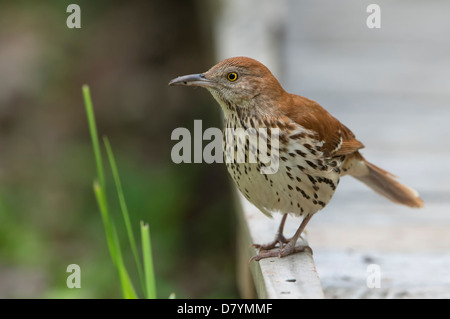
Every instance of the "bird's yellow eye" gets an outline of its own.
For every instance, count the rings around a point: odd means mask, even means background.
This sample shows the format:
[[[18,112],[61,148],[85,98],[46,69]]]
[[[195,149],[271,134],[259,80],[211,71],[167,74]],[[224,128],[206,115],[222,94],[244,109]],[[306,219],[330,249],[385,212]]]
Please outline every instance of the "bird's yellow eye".
[[[227,74],[227,79],[232,82],[236,81],[238,78],[238,74],[235,72],[231,72]]]

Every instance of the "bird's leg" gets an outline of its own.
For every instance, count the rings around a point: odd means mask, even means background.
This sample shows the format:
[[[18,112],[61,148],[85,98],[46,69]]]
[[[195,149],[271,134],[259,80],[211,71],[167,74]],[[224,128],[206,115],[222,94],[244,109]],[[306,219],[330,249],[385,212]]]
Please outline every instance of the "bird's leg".
[[[288,213],[285,213],[282,217],[279,227],[276,233],[276,235],[273,241],[269,243],[261,245],[262,244],[252,244],[252,247],[254,247],[260,250],[269,250],[275,248],[278,244],[280,248],[282,248],[284,244],[288,243],[290,241],[284,237],[283,233],[284,227],[287,217]]]
[[[258,261],[265,258],[272,257],[284,257],[290,255],[294,253],[301,252],[308,250],[312,251],[310,247],[305,245],[301,246],[295,246],[297,241],[310,219],[311,219],[312,215],[307,215],[303,220],[301,224],[294,235],[284,247],[280,247],[280,250],[275,250],[261,251],[255,256],[250,259],[251,262],[253,260]]]

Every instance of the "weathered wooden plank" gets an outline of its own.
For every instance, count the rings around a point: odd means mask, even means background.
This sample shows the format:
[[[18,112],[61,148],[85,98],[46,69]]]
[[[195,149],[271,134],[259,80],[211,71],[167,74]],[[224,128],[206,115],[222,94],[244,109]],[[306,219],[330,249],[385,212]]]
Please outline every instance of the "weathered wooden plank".
[[[274,258],[266,259],[248,264],[249,259],[256,254],[256,249],[248,247],[253,243],[264,243],[272,240],[278,226],[281,215],[273,220],[269,219],[243,197],[237,193],[236,201],[239,220],[238,243],[238,283],[241,294],[244,298],[323,298],[323,293],[311,254],[306,252],[282,258]],[[220,2],[220,7],[215,20],[215,35],[218,60],[241,55],[252,57],[259,60],[269,67],[274,74],[280,77],[281,53],[277,48],[283,49],[283,30],[286,11],[285,3],[280,1],[260,0],[228,0]],[[293,234],[301,221],[288,220],[285,231],[289,234]]]
[[[282,258],[269,258],[261,260],[258,262],[253,261],[249,263],[249,259],[257,253],[256,248],[250,247],[252,243],[262,243],[271,241],[277,229],[281,215],[271,219],[264,215],[255,207],[244,198],[241,194],[237,194],[236,199],[237,205],[241,207],[238,209],[239,231],[239,240],[238,244],[240,252],[239,255],[238,269],[241,293],[245,299],[255,297],[249,284],[248,276],[251,275],[257,297],[265,299],[298,299],[323,298],[324,296],[321,284],[314,263],[311,253],[307,251]],[[291,218],[287,220],[286,229],[286,233],[294,233],[300,222],[299,220]],[[307,245],[306,239],[297,244]]]
[[[315,262],[327,298],[448,298],[450,291],[449,277],[450,239],[449,166],[444,164],[450,161],[449,125],[450,111],[448,104],[450,89],[450,70],[449,41],[442,41],[450,28],[450,21],[447,16],[450,6],[449,1],[439,0],[431,2],[398,0],[394,2],[385,0],[377,1],[382,11],[382,26],[379,30],[368,29],[365,24],[367,1],[360,2],[323,0],[319,2],[287,0],[289,8],[286,20],[285,63],[281,68],[284,72],[284,85],[288,90],[316,100],[352,130],[366,146],[361,152],[373,163],[399,176],[402,182],[418,190],[425,202],[424,209],[416,210],[393,204],[382,198],[360,183],[348,177],[343,178],[335,195],[329,205],[312,219],[309,225],[310,234],[308,238],[315,253]],[[381,272],[381,288],[370,289],[365,283],[369,274],[365,269],[370,264],[379,265]],[[299,12],[303,12],[305,19],[298,19]],[[421,17],[412,22],[411,17]]]
[[[450,298],[450,292],[450,258],[449,254],[421,252],[394,252],[367,250],[363,251],[357,250],[327,249],[317,248],[317,261],[325,292],[327,298]],[[374,276],[374,270],[379,270],[378,277],[378,282],[374,282],[370,276]]]
[[[444,41],[450,28],[450,21],[447,17],[450,2],[441,0],[431,2],[403,0],[396,1],[380,0],[376,2],[382,7],[382,28],[375,30],[366,27],[368,1],[298,1],[225,0],[220,2],[223,10],[217,17],[216,35],[219,58],[241,55],[251,56],[266,64],[289,92],[300,94],[316,100],[352,130],[367,147],[363,152],[367,159],[399,176],[402,182],[419,190],[425,202],[425,209],[414,210],[390,203],[350,177],[343,178],[336,194],[328,206],[309,222],[309,239],[326,297],[384,298],[411,297],[448,297],[450,289],[450,283],[442,278],[450,278],[447,271],[450,252],[450,203],[449,162],[450,110],[448,106],[450,82],[449,41]],[[368,256],[382,256],[372,260],[380,265],[385,277],[381,289],[369,289],[366,284],[366,263],[351,263],[349,253],[368,263]],[[254,218],[247,225],[253,225],[262,218],[271,228],[248,229],[248,237],[259,243],[271,240],[278,224],[255,212],[244,218]],[[245,264],[253,252],[242,244],[241,258]],[[259,269],[266,269],[265,262],[259,262]],[[260,275],[257,271],[251,264],[254,277]],[[295,228],[298,224],[294,222],[287,225]]]

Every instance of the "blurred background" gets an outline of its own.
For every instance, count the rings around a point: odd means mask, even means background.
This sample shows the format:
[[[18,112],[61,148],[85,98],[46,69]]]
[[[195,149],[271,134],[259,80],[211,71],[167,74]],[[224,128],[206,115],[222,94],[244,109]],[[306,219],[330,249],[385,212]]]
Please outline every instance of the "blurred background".
[[[449,185],[450,169],[445,165],[450,159],[449,130],[450,58],[448,3],[444,1],[423,2],[419,1],[377,1],[382,10],[381,29],[368,29],[366,25],[368,1],[272,1],[242,0],[64,1],[0,1],[0,298],[120,298],[121,294],[116,272],[109,256],[101,219],[92,189],[95,165],[81,92],[82,84],[90,85],[100,135],[108,136],[115,153],[129,210],[137,233],[140,219],[150,224],[158,294],[163,299],[173,292],[180,298],[239,298],[235,276],[235,218],[231,187],[224,164],[175,164],[170,160],[171,132],[178,127],[193,128],[194,119],[203,119],[203,127],[222,127],[219,106],[205,90],[167,87],[169,80],[179,75],[203,72],[223,58],[242,55],[256,58],[268,66],[287,90],[316,100],[351,129],[366,146],[365,156],[378,165],[400,176],[405,183],[419,190],[427,206],[421,213],[393,205],[352,180],[345,178],[330,206],[310,223],[309,241],[314,249],[319,274],[330,298],[359,287],[364,276],[351,277],[348,270],[370,260],[382,263],[390,259],[388,254],[396,252],[397,267],[384,265],[388,279],[385,284],[404,284],[407,290],[410,277],[423,278],[422,282],[434,282],[441,296],[449,291],[450,248]],[[66,267],[73,263],[81,265],[82,289],[68,289]],[[81,29],[66,28],[67,6],[73,2],[81,7]],[[406,266],[418,262],[422,267],[399,281],[396,276]],[[371,255],[358,255],[358,251],[372,251]],[[120,234],[126,244],[125,230],[119,229]],[[118,202],[112,202],[118,217]],[[112,186],[112,178],[109,174],[106,181]]]
[[[212,17],[206,2],[186,0],[154,1],[0,1],[0,298],[21,297],[73,297],[92,298],[121,296],[117,274],[109,256],[102,224],[92,188],[96,171],[81,91],[82,84],[90,85],[100,135],[108,136],[116,156],[125,194],[136,233],[141,219],[150,224],[157,281],[158,295],[163,298],[174,292],[177,297],[235,297],[233,215],[225,167],[221,165],[173,164],[170,157],[172,145],[171,132],[178,127],[193,128],[193,119],[202,119],[204,127],[221,127],[220,112],[208,94],[200,90],[181,90],[167,87],[168,81],[178,75],[206,71],[215,61],[211,30]],[[72,263],[80,264],[82,276],[82,289],[67,289],[66,284],[66,266]],[[71,3],[77,3],[81,9],[81,29],[68,29],[66,8]],[[115,200],[112,177],[107,175],[111,200]],[[120,229],[123,243],[127,243],[125,231]],[[112,208],[118,213],[118,202],[112,201]],[[134,269],[131,255],[129,268]]]

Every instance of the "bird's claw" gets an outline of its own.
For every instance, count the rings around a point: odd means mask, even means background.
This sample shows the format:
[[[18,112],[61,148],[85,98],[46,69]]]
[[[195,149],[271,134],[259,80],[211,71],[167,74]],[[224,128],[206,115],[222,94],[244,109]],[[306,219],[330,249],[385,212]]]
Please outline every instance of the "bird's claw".
[[[251,258],[250,257],[249,263],[253,261],[258,261],[262,259],[273,257],[277,257],[282,258],[288,256],[292,254],[307,251],[309,251],[312,256],[313,252],[310,246],[306,245],[297,246],[293,246],[288,243],[288,244],[283,247],[278,249],[266,250],[260,250],[257,255],[256,255]]]

